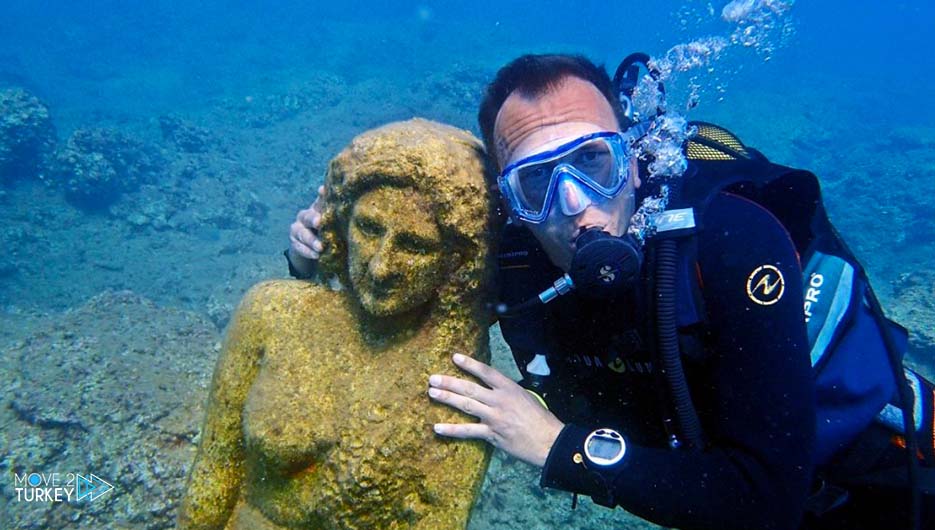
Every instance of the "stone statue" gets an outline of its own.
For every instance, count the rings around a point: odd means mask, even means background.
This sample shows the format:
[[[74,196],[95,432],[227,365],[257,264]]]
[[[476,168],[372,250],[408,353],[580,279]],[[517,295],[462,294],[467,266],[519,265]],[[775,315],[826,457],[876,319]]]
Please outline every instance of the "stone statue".
[[[486,304],[491,253],[492,199],[484,183],[485,164],[480,143],[465,131],[428,121],[416,119],[387,125],[358,136],[330,164],[326,178],[327,198],[321,233],[327,247],[321,261],[322,274],[336,276],[344,290],[302,281],[269,281],[251,288],[232,319],[214,376],[200,445],[179,519],[179,528],[271,529],[276,528],[367,529],[417,528],[434,530],[464,528],[488,461],[486,443],[438,439],[431,430],[434,423],[466,420],[451,409],[429,401],[427,379],[431,373],[454,373],[450,355],[457,351],[489,360]]]

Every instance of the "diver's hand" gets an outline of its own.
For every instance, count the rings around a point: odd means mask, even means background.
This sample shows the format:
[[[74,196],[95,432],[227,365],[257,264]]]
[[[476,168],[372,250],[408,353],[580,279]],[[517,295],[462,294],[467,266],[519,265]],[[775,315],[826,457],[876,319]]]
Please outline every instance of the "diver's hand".
[[[318,236],[317,231],[320,227],[321,219],[321,204],[324,199],[325,191],[324,185],[318,188],[318,197],[309,207],[298,212],[295,220],[290,226],[289,236],[290,240],[289,259],[293,266],[303,272],[311,267],[311,261],[318,260],[323,249],[323,245]]]
[[[464,371],[477,377],[486,387],[473,382],[449,376],[433,374],[429,379],[429,396],[435,400],[477,417],[481,423],[437,424],[433,427],[437,434],[455,438],[483,440],[519,459],[540,467],[544,465],[552,446],[564,426],[561,421],[539,403],[537,399],[518,384],[488,365],[464,355],[455,354],[453,358],[456,365]]]

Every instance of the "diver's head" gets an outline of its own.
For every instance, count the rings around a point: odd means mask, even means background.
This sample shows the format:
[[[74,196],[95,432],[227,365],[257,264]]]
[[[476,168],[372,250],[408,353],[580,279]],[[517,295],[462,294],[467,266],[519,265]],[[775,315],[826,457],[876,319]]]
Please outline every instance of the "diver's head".
[[[525,56],[502,69],[490,87],[480,112],[481,126],[489,152],[496,159],[500,174],[498,187],[514,219],[528,227],[537,238],[552,262],[564,270],[569,270],[576,247],[575,240],[585,230],[596,227],[615,236],[624,236],[635,208],[635,189],[640,185],[635,158],[630,155],[626,139],[620,134],[619,103],[614,99],[610,81],[605,71],[582,58],[565,56]]]
[[[495,136],[495,128],[498,116],[506,100],[515,92],[531,100],[555,89],[564,79],[569,77],[584,81],[592,85],[610,108],[618,124],[616,131],[626,119],[619,101],[616,96],[611,79],[603,66],[598,66],[583,56],[566,54],[528,54],[517,58],[501,68],[492,82],[487,86],[485,95],[478,112],[478,121],[486,151],[492,158],[497,157],[498,151]],[[504,166],[499,164],[496,171],[501,171]],[[498,157],[497,163],[502,164]]]

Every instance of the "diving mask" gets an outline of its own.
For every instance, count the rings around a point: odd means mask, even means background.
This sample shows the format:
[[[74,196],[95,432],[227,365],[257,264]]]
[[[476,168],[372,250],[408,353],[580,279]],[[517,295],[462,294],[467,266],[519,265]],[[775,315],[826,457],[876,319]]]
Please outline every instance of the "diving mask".
[[[628,143],[624,135],[618,132],[599,132],[586,135],[547,151],[524,158],[506,167],[498,179],[500,190],[510,207],[512,216],[531,223],[540,223],[546,219],[554,201],[561,182],[567,179],[576,190],[582,191],[598,200],[615,198],[623,189],[629,177],[629,165],[627,161],[629,150]],[[579,211],[566,212],[566,215],[574,215]]]

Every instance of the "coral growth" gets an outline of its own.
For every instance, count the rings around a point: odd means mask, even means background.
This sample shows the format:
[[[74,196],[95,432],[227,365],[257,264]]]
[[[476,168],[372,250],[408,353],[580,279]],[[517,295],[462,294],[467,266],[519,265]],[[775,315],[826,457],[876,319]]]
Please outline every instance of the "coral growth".
[[[51,177],[54,183],[64,188],[67,199],[74,205],[90,210],[105,208],[118,199],[123,193],[137,189],[140,184],[153,180],[162,165],[162,158],[158,153],[141,142],[115,129],[107,128],[77,129],[57,153]]]
[[[34,177],[40,173],[48,160],[54,148],[56,135],[50,116],[48,107],[37,97],[21,88],[8,88],[0,90],[0,184],[10,183],[16,180]]]
[[[200,127],[180,118],[173,116],[163,116],[159,118],[159,126],[164,140],[168,141],[172,144],[180,151],[188,153],[202,153],[208,150],[213,140],[210,133],[207,129]]]

